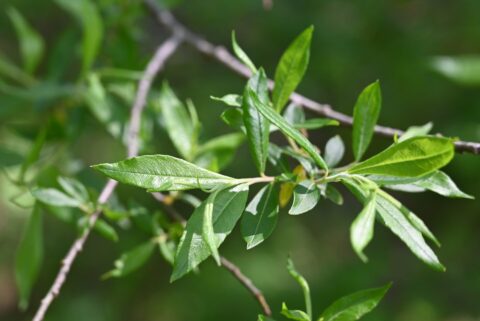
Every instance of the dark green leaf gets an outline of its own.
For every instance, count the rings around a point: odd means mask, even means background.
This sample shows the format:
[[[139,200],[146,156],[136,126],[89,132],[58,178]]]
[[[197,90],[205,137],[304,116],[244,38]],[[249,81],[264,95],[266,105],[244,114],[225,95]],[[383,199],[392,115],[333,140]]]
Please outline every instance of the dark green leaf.
[[[30,74],[34,72],[42,57],[44,52],[44,42],[40,34],[36,30],[32,28],[23,16],[14,7],[9,7],[7,12],[15,28],[20,44],[20,50],[23,60],[24,70]]]
[[[277,66],[275,74],[275,84],[272,96],[273,96],[273,104],[277,112],[281,112],[283,108],[288,101],[290,96],[302,79],[308,66],[310,54],[310,46],[314,27],[310,26],[297,37],[289,46],[282,56]]]
[[[353,174],[374,174],[403,177],[411,177],[422,176],[432,172],[448,164],[454,155],[454,145],[451,139],[438,137],[426,136],[420,136],[411,138],[405,141],[395,144],[378,154],[352,167],[348,171]]]
[[[276,226],[279,208],[278,203],[279,190],[277,186],[273,183],[265,186],[260,190],[250,202],[247,207],[241,222],[241,230],[243,237],[247,244],[247,249],[251,249],[261,243],[270,236]]]
[[[15,278],[19,294],[19,306],[23,311],[27,308],[30,295],[33,286],[36,282],[43,259],[43,244],[42,221],[42,214],[39,206],[35,204],[16,254],[15,271]]]
[[[343,157],[345,149],[344,143],[339,135],[337,135],[332,138],[328,140],[327,144],[326,144],[324,157],[325,161],[329,167],[334,167],[340,162]]]
[[[244,133],[246,133],[246,131],[243,120],[243,114],[242,109],[238,108],[229,108],[222,113],[221,117],[222,119],[225,123],[233,128],[240,130]]]
[[[194,269],[211,254],[209,247],[205,242],[202,236],[204,214],[203,207],[207,204],[204,201],[194,212],[188,221],[177,250],[171,281],[175,281]],[[212,215],[213,227],[216,236],[217,248],[222,244],[226,237],[230,234],[244,210],[248,195],[248,185],[240,185],[224,190],[220,191],[216,197]]]
[[[367,149],[373,135],[375,126],[376,125],[381,108],[381,91],[379,81],[371,84],[365,88],[358,98],[354,108],[353,119],[353,151],[356,161],[360,160]]]
[[[167,155],[146,155],[129,159],[115,163],[104,163],[92,167],[109,177],[122,183],[128,184],[144,188],[150,191],[183,190],[200,188],[201,189],[216,189],[222,186],[226,187],[233,185],[237,182],[235,179],[206,170],[183,160]]]
[[[265,104],[269,102],[268,93],[267,79],[263,69],[260,69],[248,82],[244,93],[242,105],[243,115],[243,119],[245,126],[251,154],[252,154],[255,165],[260,173],[263,174],[265,170],[265,167],[268,154],[269,134],[270,125],[268,121],[257,109],[254,101],[251,95],[247,94],[250,91],[254,92],[256,97],[263,103]]]
[[[121,257],[114,262],[115,268],[103,275],[103,279],[114,277],[123,277],[133,272],[139,268],[146,263],[151,256],[155,247],[154,243],[149,241],[136,247],[129,251],[121,255]]]
[[[20,171],[19,180],[24,182],[24,178],[27,171],[30,167],[32,165],[39,159],[41,151],[44,145],[46,140],[46,136],[47,132],[46,129],[42,129],[38,134],[36,138],[34,143],[28,153],[23,163],[22,164]]]
[[[235,31],[232,31],[232,44],[233,50],[235,54],[243,64],[244,64],[249,68],[252,73],[256,73],[257,71],[256,67],[248,56],[238,44],[235,37]]]
[[[2,147],[0,145],[0,167],[4,168],[21,164],[23,161],[23,159],[21,155],[15,151],[11,149]]]
[[[343,197],[341,193],[331,184],[327,184],[326,188],[325,189],[325,197],[334,203],[338,205],[343,205]]]
[[[260,101],[255,92],[249,89],[247,93],[251,98],[255,104],[255,106],[260,112],[266,118],[276,126],[287,136],[291,138],[297,142],[312,158],[318,166],[322,168],[327,169],[328,167],[315,148],[306,137],[302,135],[299,131],[294,128],[281,116],[274,110],[270,106],[266,105]]]
[[[289,214],[293,215],[297,215],[305,213],[309,211],[314,208],[317,204],[319,200],[320,196],[320,192],[315,182],[308,180],[304,180],[297,185],[294,190],[294,197],[292,206],[289,211]]]
[[[357,320],[374,309],[390,288],[391,284],[384,285],[386,286],[356,292],[352,294],[345,296],[336,301],[327,308],[322,314],[319,321],[353,321]]]
[[[111,241],[116,242],[120,239],[115,229],[105,221],[101,219],[98,219],[95,223],[93,230],[106,239]]]
[[[364,248],[369,244],[373,237],[374,232],[374,228],[376,208],[376,192],[371,192],[370,196],[366,202],[363,209],[351,225],[350,230],[350,237],[352,245],[355,251],[362,261],[366,262],[369,260],[363,252]]]

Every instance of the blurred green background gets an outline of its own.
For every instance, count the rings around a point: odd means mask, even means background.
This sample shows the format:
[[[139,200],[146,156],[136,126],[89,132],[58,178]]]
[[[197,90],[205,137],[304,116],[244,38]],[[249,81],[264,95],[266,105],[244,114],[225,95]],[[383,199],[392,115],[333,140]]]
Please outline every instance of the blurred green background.
[[[263,65],[270,77],[282,52],[294,37],[310,24],[315,26],[309,69],[298,91],[314,100],[331,104],[337,110],[350,114],[358,93],[373,80],[380,79],[383,93],[383,107],[380,124],[401,128],[433,121],[434,131],[468,140],[480,141],[480,87],[456,84],[433,71],[430,63],[432,56],[480,53],[480,0],[390,0],[274,0],[273,10],[263,10],[261,0],[209,1],[170,1],[174,13],[182,22],[214,43],[230,46],[230,31],[236,30],[238,41],[257,65]],[[348,228],[361,206],[342,189],[346,199],[343,207],[324,203],[308,214],[295,218],[282,211],[276,231],[263,245],[246,252],[239,231],[234,232],[221,249],[221,253],[234,262],[262,289],[277,316],[283,300],[292,308],[303,307],[301,291],[285,270],[288,253],[311,284],[315,315],[340,295],[394,281],[393,287],[379,307],[363,320],[424,321],[480,321],[480,201],[446,199],[434,194],[402,194],[397,196],[427,223],[443,244],[437,252],[448,271],[444,273],[435,272],[417,260],[401,242],[378,224],[374,240],[367,250],[370,262],[364,265],[350,248]],[[118,228],[120,241],[115,244],[93,233],[76,262],[58,299],[53,304],[45,320],[93,321],[162,320],[176,321],[227,320],[255,320],[260,310],[253,298],[227,271],[219,268],[210,260],[201,265],[201,274],[188,276],[173,284],[169,283],[170,266],[157,255],[138,271],[124,278],[101,281],[100,276],[112,267],[112,262],[124,251],[147,239],[141,232]],[[24,155],[41,127],[49,126],[49,145],[56,155],[46,158],[48,173],[76,173],[84,183],[99,190],[105,179],[87,167],[92,164],[124,159],[123,145],[113,139],[81,103],[65,98],[26,98],[5,86],[3,79],[0,94],[0,143]],[[44,222],[45,256],[39,280],[34,289],[29,309],[23,313],[18,310],[13,274],[15,252],[29,212],[12,204],[9,199],[18,192],[3,174],[0,183],[0,320],[28,320],[51,284],[63,257],[76,235],[75,227],[46,214]],[[81,65],[79,57],[82,32],[78,24],[53,1],[6,0],[0,3],[0,52],[20,65],[17,37],[6,13],[6,7],[15,6],[46,40],[46,53],[36,74],[37,78],[53,86],[75,86]],[[203,126],[201,136],[207,138],[232,131],[218,118],[225,107],[208,97],[241,92],[245,81],[210,58],[183,44],[154,84],[156,89],[165,78],[181,99],[191,98],[198,109]],[[106,32],[94,68],[111,67],[141,71],[156,47],[169,33],[156,23],[137,1],[119,0],[97,0]],[[464,191],[479,198],[480,157],[467,154],[457,156],[446,170]],[[224,173],[240,177],[255,176],[255,168],[244,145]],[[347,127],[312,132],[312,141],[320,147],[334,134],[339,133],[349,147],[351,132]],[[140,190],[122,186],[118,190],[120,199],[135,199],[153,211],[158,205]],[[163,131],[155,131],[150,153],[174,154],[174,149]],[[385,138],[375,138],[370,154],[390,144]],[[38,89],[46,94],[51,87],[45,86]]]

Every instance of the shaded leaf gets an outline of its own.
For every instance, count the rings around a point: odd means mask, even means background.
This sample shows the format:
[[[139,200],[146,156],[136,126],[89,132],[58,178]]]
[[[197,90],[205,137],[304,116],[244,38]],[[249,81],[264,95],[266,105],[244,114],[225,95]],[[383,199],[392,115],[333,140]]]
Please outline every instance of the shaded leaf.
[[[121,255],[121,257],[114,262],[114,269],[104,274],[102,277],[104,279],[112,277],[123,277],[133,272],[143,266],[151,256],[155,247],[155,243],[149,241],[144,243]]]
[[[296,281],[300,286],[302,290],[304,297],[307,315],[308,319],[312,319],[312,309],[311,300],[310,289],[308,283],[304,277],[296,270],[292,260],[289,258],[287,262],[287,269],[289,273]],[[283,306],[282,309],[283,311]]]
[[[246,133],[246,131],[243,120],[243,114],[242,109],[238,108],[230,108],[226,110],[221,114],[221,116],[222,120],[228,125],[235,129],[240,130],[244,133]]]
[[[424,136],[428,134],[431,130],[433,126],[433,123],[429,122],[424,125],[420,126],[412,126],[407,129],[404,134],[399,137],[398,142],[401,142],[413,137],[418,136]]]
[[[325,197],[334,203],[338,205],[343,205],[343,197],[341,193],[331,184],[327,184],[326,188],[325,189]]]
[[[233,50],[235,54],[243,64],[244,64],[249,68],[252,73],[256,73],[257,71],[256,67],[248,56],[244,51],[238,44],[236,40],[235,33],[235,31],[232,31],[232,44]]]
[[[56,189],[52,188],[37,188],[32,190],[32,194],[36,199],[45,204],[60,207],[82,207],[83,203],[75,198],[71,197],[60,191]]]
[[[60,185],[64,190],[66,192],[72,197],[81,202],[86,203],[89,201],[89,196],[88,192],[86,188],[82,183],[75,179],[66,177],[58,177],[58,182]]]
[[[461,198],[474,199],[474,197],[463,192],[459,189],[453,181],[448,175],[441,171],[436,171],[424,179],[418,181],[413,184],[416,186],[427,189],[443,196],[455,198]]]

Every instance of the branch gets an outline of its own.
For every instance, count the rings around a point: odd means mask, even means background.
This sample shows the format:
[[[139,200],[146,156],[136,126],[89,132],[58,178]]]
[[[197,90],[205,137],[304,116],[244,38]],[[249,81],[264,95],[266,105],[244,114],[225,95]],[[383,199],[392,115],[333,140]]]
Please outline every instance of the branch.
[[[208,41],[199,35],[191,31],[175,19],[175,18],[168,10],[162,10],[154,0],[144,0],[145,5],[154,16],[156,20],[170,30],[173,34],[177,34],[184,38],[186,42],[204,54],[212,57],[232,70],[242,76],[247,77],[251,76],[250,70],[231,54],[225,47],[213,44]],[[290,98],[292,102],[325,117],[337,120],[342,126],[352,126],[353,122],[352,117],[334,110],[330,105],[319,103],[297,93],[293,93]],[[480,155],[480,142],[456,141],[455,146],[456,151],[460,153],[468,153]],[[378,125],[375,128],[375,133],[381,136],[391,138],[395,136],[399,136],[405,132],[399,129]],[[274,82],[269,79],[269,88],[273,88]]]
[[[254,297],[258,302],[262,310],[264,315],[271,316],[271,310],[269,305],[266,300],[265,296],[263,294],[254,284],[251,280],[241,272],[240,268],[226,258],[222,256],[220,258],[221,262],[221,266],[227,270],[249,291]],[[180,223],[185,226],[187,221],[170,205],[165,202],[165,196],[161,193],[155,192],[151,195],[163,205],[167,213],[171,219]]]
[[[174,35],[168,39],[161,45],[160,45],[152,58],[149,62],[139,83],[137,92],[130,116],[130,124],[128,128],[127,152],[129,158],[137,155],[139,150],[139,140],[138,135],[141,123],[141,115],[144,109],[151,84],[156,75],[162,68],[167,60],[175,51],[181,42],[181,38]],[[89,236],[92,229],[101,213],[101,210],[98,210],[89,217],[87,228],[85,228],[80,237],[75,240],[64,259],[62,261],[62,265],[50,289],[41,302],[40,306],[36,312],[33,321],[42,321],[48,308],[59,293],[74,262]],[[113,180],[109,180],[103,189],[97,201],[100,205],[106,203],[116,188],[117,182]]]

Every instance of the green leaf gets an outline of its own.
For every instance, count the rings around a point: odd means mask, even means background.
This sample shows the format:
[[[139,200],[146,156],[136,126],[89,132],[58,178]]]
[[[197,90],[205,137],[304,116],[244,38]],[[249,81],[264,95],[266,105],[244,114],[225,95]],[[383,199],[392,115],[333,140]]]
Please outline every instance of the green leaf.
[[[235,129],[240,130],[244,133],[246,133],[246,131],[243,120],[243,114],[242,109],[238,108],[230,108],[226,110],[221,114],[221,116],[222,120],[228,125]]]
[[[188,221],[178,247],[177,251],[172,275],[170,280],[172,282],[180,278],[195,268],[203,261],[210,256],[211,253],[209,248],[202,236],[203,230],[204,211],[202,207],[206,206],[206,200],[198,207],[197,207]],[[231,232],[242,214],[245,207],[248,195],[248,186],[244,184],[220,191],[216,197],[212,215],[213,227],[216,238],[217,249],[222,244],[225,239]]]
[[[396,200],[388,194],[381,190],[378,190],[376,200],[377,206],[377,210],[387,227],[403,241],[418,258],[433,268],[440,271],[445,271],[445,267],[440,263],[437,257],[430,247],[427,244],[422,236],[422,232],[417,229],[418,224],[414,224],[405,216],[404,209],[402,211],[402,205]]]
[[[412,126],[407,129],[404,134],[402,134],[398,140],[398,142],[401,142],[413,137],[420,136],[424,136],[428,134],[431,130],[433,126],[433,123],[429,122],[424,125],[420,126]]]
[[[439,137],[425,136],[421,136],[411,138],[405,141],[395,144],[378,154],[350,168],[348,171],[353,174],[374,174],[404,177],[413,177],[422,176],[432,172],[448,164],[454,155],[454,145],[451,139]]]
[[[115,229],[109,224],[105,221],[101,219],[98,219],[95,223],[93,230],[106,239],[111,241],[116,242],[120,239]],[[86,220],[87,218],[86,223],[88,222],[88,218],[86,217],[85,216]]]
[[[295,124],[294,127],[298,129],[305,129],[310,130],[317,129],[328,126],[338,126],[339,122],[336,120],[325,118],[312,118],[300,123]]]
[[[19,294],[19,306],[23,311],[28,307],[28,303],[32,288],[38,278],[39,272],[43,259],[43,244],[42,221],[42,214],[39,206],[35,205],[24,232],[16,253],[15,272],[15,278]]]
[[[331,184],[327,184],[325,191],[325,197],[337,205],[343,205],[343,197],[341,193]]]
[[[315,148],[306,137],[302,135],[299,131],[294,128],[280,115],[274,110],[260,101],[255,92],[248,90],[247,95],[252,99],[255,104],[255,106],[260,113],[272,123],[280,129],[284,134],[297,142],[308,153],[318,166],[324,169],[328,169],[328,166],[318,153]]]
[[[476,86],[480,85],[480,56],[470,55],[454,57],[435,57],[432,62],[432,66],[434,70],[451,80],[457,83],[464,85],[471,85]]]
[[[86,203],[89,201],[89,196],[88,192],[86,188],[82,183],[77,180],[72,178],[62,177],[58,177],[58,182],[63,189],[72,197],[81,202]]]
[[[324,157],[325,161],[329,167],[334,167],[340,162],[343,157],[345,149],[344,143],[339,135],[336,135],[327,141],[327,144],[326,144]]]
[[[192,121],[187,112],[186,108],[179,100],[166,82],[163,85],[160,97],[158,102],[161,109],[162,119],[163,121],[170,139],[181,156],[189,161],[193,160],[194,152],[197,143],[195,130]]]
[[[44,41],[40,34],[33,28],[29,24],[25,18],[13,7],[8,7],[7,13],[13,24],[20,43],[20,50],[23,60],[24,69],[28,74],[33,74],[43,55],[44,51]]]
[[[99,50],[103,36],[103,26],[102,19],[95,3],[90,0],[78,0],[74,1],[66,0],[55,0],[56,3],[76,18],[81,25],[83,30],[82,51],[82,72],[84,76],[91,67]]]
[[[289,273],[296,281],[300,286],[302,290],[304,297],[307,315],[307,319],[309,320],[313,318],[312,313],[312,308],[310,290],[308,283],[304,277],[296,270],[292,260],[289,258],[287,261],[287,269]],[[283,311],[283,306],[282,309]]]
[[[296,124],[300,124],[305,122],[305,114],[302,107],[298,106],[294,103],[290,103],[285,110],[283,114],[284,119],[292,125],[295,126]]]
[[[291,320],[300,321],[311,321],[311,319],[304,311],[298,310],[289,310],[286,304],[284,303],[282,303],[282,307],[281,314],[287,318]]]
[[[121,257],[114,262],[114,269],[106,273],[102,277],[102,279],[106,279],[112,277],[123,277],[133,272],[138,269],[146,263],[151,256],[155,248],[155,244],[149,241],[144,243],[121,255]]]
[[[290,96],[302,79],[308,66],[310,54],[310,47],[314,26],[310,26],[297,37],[289,46],[282,56],[277,66],[275,74],[275,84],[272,95],[274,107],[276,111],[281,112],[283,108],[288,101]]]
[[[319,200],[320,196],[320,192],[315,182],[309,180],[305,180],[296,185],[294,192],[294,197],[292,206],[288,213],[292,215],[297,215],[305,213],[309,211],[314,208],[317,204]]]
[[[418,181],[412,184],[424,188],[439,194],[443,196],[455,198],[459,198],[474,199],[474,197],[465,193],[461,191],[449,176],[445,173],[441,171],[435,171],[433,174],[429,175],[424,179]]]
[[[359,96],[355,105],[353,115],[353,151],[356,161],[360,160],[367,149],[373,135],[375,126],[379,116],[381,108],[381,93],[379,81],[376,81],[365,88]]]
[[[201,189],[215,189],[234,185],[238,182],[233,178],[212,172],[180,159],[166,155],[146,155],[129,159],[115,163],[107,163],[91,166],[95,169],[99,171],[108,177],[123,183],[132,185],[146,189],[150,191],[184,190],[200,188]]]
[[[270,125],[268,121],[257,109],[254,101],[251,95],[247,94],[250,91],[254,92],[256,97],[263,103],[269,103],[268,93],[267,78],[262,68],[248,81],[245,91],[242,104],[243,116],[243,120],[245,125],[250,151],[253,157],[253,159],[259,173],[263,174],[265,170],[266,162],[268,154],[269,136],[269,131]]]
[[[329,306],[322,314],[319,321],[352,321],[357,320],[374,309],[390,288],[391,284],[388,284],[382,287],[364,290],[342,297]]]
[[[222,150],[234,150],[238,148],[243,142],[245,138],[244,134],[236,133],[230,133],[232,134],[227,134],[219,136],[208,141],[204,144],[200,146],[198,150],[198,154],[200,154],[211,151]]]
[[[262,315],[258,315],[258,317],[257,321],[275,321],[275,320],[266,316]]]
[[[235,54],[243,64],[244,64],[249,68],[252,73],[256,73],[257,69],[251,60],[241,47],[237,43],[235,35],[235,31],[232,31],[232,44],[233,50]]]
[[[251,249],[261,243],[271,235],[276,225],[278,217],[279,206],[278,196],[279,198],[279,192],[278,187],[272,183],[263,187],[248,204],[241,222],[241,232],[243,237],[247,244],[247,249]]]
[[[12,149],[3,147],[4,146],[0,146],[0,167],[4,168],[21,164],[23,162],[23,158],[22,155]]]
[[[210,96],[211,99],[213,100],[222,102],[227,105],[233,107],[241,107],[242,101],[242,96],[235,94],[228,94],[221,97]]]
[[[363,209],[351,225],[350,230],[350,237],[352,245],[355,251],[362,261],[366,262],[369,260],[363,252],[364,248],[369,244],[373,237],[374,232],[374,228],[376,208],[376,192],[371,192],[370,196],[366,202]]]
[[[215,204],[216,197],[219,191],[213,191],[207,199],[204,206],[200,205],[201,208],[203,208],[203,215],[202,236],[218,266],[222,265],[221,264],[220,257],[217,247],[217,239],[214,231],[213,220],[213,211]]]
[[[60,207],[82,207],[83,203],[80,201],[56,189],[52,188],[36,188],[31,192],[34,197],[41,202],[50,205]]]
[[[20,171],[19,177],[19,181],[23,182],[25,177],[25,175],[30,167],[39,159],[40,155],[41,152],[46,140],[47,135],[47,131],[44,127],[38,134],[23,163],[22,164]]]

